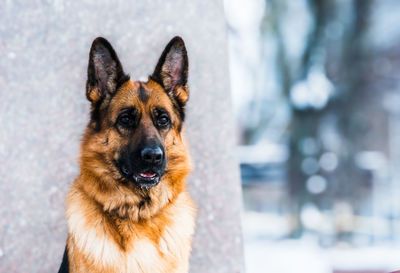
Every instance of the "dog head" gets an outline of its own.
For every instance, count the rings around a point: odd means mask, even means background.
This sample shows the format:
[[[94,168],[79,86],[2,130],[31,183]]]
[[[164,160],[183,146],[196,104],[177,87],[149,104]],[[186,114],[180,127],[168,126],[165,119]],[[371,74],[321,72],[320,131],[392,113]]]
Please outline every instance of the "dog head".
[[[189,92],[187,84],[188,72],[188,59],[184,41],[179,37],[175,37],[167,45],[147,82],[131,81],[125,73],[116,53],[108,41],[103,38],[94,39],[89,55],[88,76],[86,91],[86,95],[91,104],[91,118],[83,138],[82,148],[81,165],[82,172],[92,178],[87,190],[101,203],[105,203],[101,199],[113,199],[112,204],[121,203],[125,208],[133,205],[144,207],[148,201],[148,207],[155,206],[154,203],[165,203],[184,188],[183,179],[189,171],[188,158],[182,134],[182,128],[185,115],[185,105],[189,97]],[[111,209],[122,209],[116,205]]]

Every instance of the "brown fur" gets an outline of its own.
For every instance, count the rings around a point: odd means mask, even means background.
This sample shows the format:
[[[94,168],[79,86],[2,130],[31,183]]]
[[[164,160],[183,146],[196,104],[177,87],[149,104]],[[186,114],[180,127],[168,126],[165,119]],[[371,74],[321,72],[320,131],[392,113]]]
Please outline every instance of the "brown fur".
[[[113,96],[105,96],[101,106],[103,117],[99,125],[92,119],[84,133],[81,148],[80,166],[81,171],[72,186],[67,198],[67,216],[69,231],[67,244],[70,272],[110,272],[127,273],[188,272],[188,264],[191,247],[191,238],[194,231],[195,206],[186,190],[185,179],[190,170],[190,163],[184,136],[180,114],[169,94],[161,84],[149,78],[148,82],[135,82],[128,80],[118,87]],[[123,178],[113,162],[119,155],[120,147],[128,141],[126,135],[118,132],[113,123],[122,108],[135,106],[142,113],[140,125],[129,141],[134,141],[142,135],[157,134],[164,144],[167,161],[165,172],[158,185],[147,189],[141,189]],[[150,115],[151,109],[161,106],[167,110],[171,118],[171,130],[159,132],[154,130]],[[87,95],[92,104],[92,111],[94,111],[95,102],[104,96],[97,87],[89,88]],[[174,89],[175,99],[186,102],[188,98],[187,83]],[[139,96],[147,96],[145,103]]]

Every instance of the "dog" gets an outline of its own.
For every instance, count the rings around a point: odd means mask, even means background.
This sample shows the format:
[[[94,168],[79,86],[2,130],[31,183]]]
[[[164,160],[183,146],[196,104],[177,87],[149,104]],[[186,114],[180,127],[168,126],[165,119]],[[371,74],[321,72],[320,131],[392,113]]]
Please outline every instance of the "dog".
[[[167,45],[161,55],[153,73],[146,82],[133,80],[125,73],[116,53],[109,42],[100,36],[93,41],[89,54],[88,75],[86,87],[86,95],[91,104],[90,119],[81,141],[80,173],[72,185],[68,194],[66,212],[68,227],[68,238],[62,263],[59,272],[84,273],[145,273],[188,272],[192,237],[195,226],[196,207],[186,189],[185,179],[191,169],[191,165],[184,133],[185,106],[189,98],[188,77],[188,57],[184,42],[180,37],[174,37]]]

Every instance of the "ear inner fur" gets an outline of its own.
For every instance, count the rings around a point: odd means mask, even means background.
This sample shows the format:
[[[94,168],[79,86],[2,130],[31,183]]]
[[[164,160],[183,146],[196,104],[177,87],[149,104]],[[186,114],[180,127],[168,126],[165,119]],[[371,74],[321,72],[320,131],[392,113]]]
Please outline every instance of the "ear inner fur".
[[[183,40],[179,37],[174,37],[169,43],[164,50],[161,56],[153,74],[154,79],[160,82],[167,91],[171,91],[177,86],[183,86],[186,84],[188,75],[188,61],[186,49]]]

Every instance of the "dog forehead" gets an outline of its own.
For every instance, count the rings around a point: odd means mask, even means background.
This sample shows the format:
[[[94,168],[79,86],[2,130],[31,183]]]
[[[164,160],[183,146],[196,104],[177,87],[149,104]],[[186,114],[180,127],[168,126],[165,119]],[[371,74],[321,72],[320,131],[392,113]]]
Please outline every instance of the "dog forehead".
[[[149,81],[150,82],[132,81],[130,80],[122,85],[112,100],[111,104],[113,111],[117,111],[120,109],[130,107],[135,107],[142,111],[144,111],[149,108],[160,107],[165,109],[172,113],[173,109],[173,106],[171,101],[166,93],[163,88],[156,83]]]

